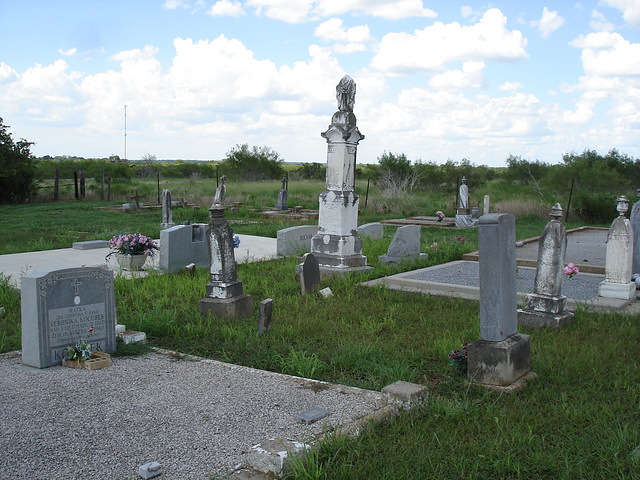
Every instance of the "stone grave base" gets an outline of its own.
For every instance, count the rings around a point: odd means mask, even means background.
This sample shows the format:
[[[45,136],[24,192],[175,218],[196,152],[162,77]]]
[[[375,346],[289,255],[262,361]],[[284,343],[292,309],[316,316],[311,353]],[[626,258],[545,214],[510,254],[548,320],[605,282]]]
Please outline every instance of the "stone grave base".
[[[502,341],[491,341],[480,339],[473,342],[467,346],[468,358],[468,380],[475,383],[502,386],[508,386],[530,371],[530,358],[531,348],[529,335],[517,333]]]
[[[603,297],[610,298],[622,299],[626,300],[634,298],[636,295],[636,282],[623,283],[613,283],[606,281],[601,282],[599,288],[599,295]]]
[[[242,318],[252,314],[253,310],[251,298],[251,295],[243,294],[236,297],[226,299],[222,299],[207,297],[199,301],[199,310],[201,315],[205,316],[211,312],[214,316],[226,318]]]
[[[421,254],[402,257],[398,257],[390,256],[385,254],[378,257],[380,262],[389,265],[414,264],[419,261],[428,259],[428,253],[419,253]]]
[[[574,318],[574,314],[570,312],[557,313],[541,312],[529,309],[518,309],[518,325],[534,328],[551,327],[555,329],[559,329],[567,326],[573,322]]]

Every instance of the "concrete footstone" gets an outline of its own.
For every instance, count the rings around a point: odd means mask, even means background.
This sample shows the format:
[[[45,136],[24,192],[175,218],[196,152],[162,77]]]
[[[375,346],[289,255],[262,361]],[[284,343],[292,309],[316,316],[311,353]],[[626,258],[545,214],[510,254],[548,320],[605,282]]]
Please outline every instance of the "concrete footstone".
[[[248,454],[247,461],[250,467],[260,472],[269,473],[277,477],[281,477],[287,474],[291,471],[291,464],[292,460],[301,456],[311,447],[307,444],[282,438],[273,438],[259,444],[253,446]]]

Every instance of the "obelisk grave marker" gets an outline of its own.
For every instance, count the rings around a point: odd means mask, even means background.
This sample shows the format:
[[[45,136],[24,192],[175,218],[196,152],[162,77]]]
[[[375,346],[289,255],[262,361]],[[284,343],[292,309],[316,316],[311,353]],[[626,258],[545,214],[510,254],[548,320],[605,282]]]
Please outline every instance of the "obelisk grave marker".
[[[22,346],[22,363],[37,368],[43,368],[61,364],[67,347],[72,346],[81,340],[89,341],[93,351],[112,352],[116,350],[116,317],[113,272],[105,267],[73,267],[67,268],[35,271],[22,277],[21,284]]]

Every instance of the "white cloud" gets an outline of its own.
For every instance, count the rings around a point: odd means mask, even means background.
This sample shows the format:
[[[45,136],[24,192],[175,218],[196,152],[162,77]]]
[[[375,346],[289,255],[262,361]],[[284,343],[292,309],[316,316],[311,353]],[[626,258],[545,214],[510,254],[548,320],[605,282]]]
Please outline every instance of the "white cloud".
[[[516,81],[517,82],[506,82],[502,84],[498,87],[500,91],[513,91],[521,89],[523,86],[521,83]]]
[[[164,8],[170,10],[175,9],[179,7],[185,8],[189,8],[190,4],[189,0],[166,0],[164,4]]]
[[[3,62],[0,62],[0,83],[3,83],[15,80],[18,76],[18,73],[12,68],[8,65]]]
[[[530,22],[531,25],[537,28],[543,38],[547,38],[548,36],[559,28],[564,24],[565,20],[563,17],[559,16],[557,11],[551,11],[545,6],[543,9],[542,16],[540,20]]]
[[[462,6],[460,9],[461,14],[464,18],[468,18],[474,15],[474,11],[472,7],[468,6]]]
[[[432,77],[428,84],[431,87],[440,90],[465,90],[473,88],[481,88],[484,83],[484,77],[482,71],[485,66],[485,62],[464,62],[462,71],[458,70],[448,70],[441,74]]]
[[[65,51],[66,50],[58,49],[58,51],[59,53],[64,56],[72,56],[76,54],[77,52],[77,48],[74,47]]]
[[[110,60],[113,60],[121,62],[128,61],[143,60],[152,58],[158,51],[158,48],[154,47],[150,45],[146,45],[143,49],[134,49],[120,52],[110,57]]]
[[[412,34],[404,32],[387,34],[382,39],[379,51],[372,61],[373,67],[391,75],[397,75],[427,71],[441,71],[447,62],[456,61],[486,61],[509,62],[529,58],[526,49],[527,41],[518,30],[508,31],[505,27],[507,18],[497,9],[491,9],[485,13],[478,23],[470,26],[462,26],[456,22],[448,24],[438,22],[421,30],[417,30]]]
[[[587,75],[605,76],[618,75],[625,75],[640,76],[640,44],[630,42],[617,33],[599,32],[586,35],[581,35],[569,44],[582,49],[582,61],[584,70]]]
[[[314,12],[323,17],[339,15],[349,12],[360,13],[392,20],[411,17],[422,17],[435,18],[438,14],[430,9],[424,7],[422,0],[317,0],[315,7]]]
[[[230,16],[237,17],[243,15],[244,11],[240,2],[235,0],[219,0],[206,12],[209,14],[215,16]]]
[[[350,43],[350,42],[359,43],[368,42],[374,40],[371,36],[369,28],[367,25],[363,25],[347,28],[343,27],[343,20],[339,18],[332,18],[320,24],[315,30],[314,35],[328,41],[334,41]]]
[[[591,19],[590,26],[596,31],[600,31],[611,32],[615,30],[615,26],[612,22],[607,22],[605,16],[600,12],[594,9],[591,15],[592,21]]]
[[[623,12],[623,17],[625,21],[632,25],[636,27],[640,27],[640,3],[636,0],[604,0],[604,3],[619,10]]]
[[[290,23],[300,23],[306,20],[307,16],[311,10],[313,4],[313,0],[247,0],[246,5],[255,7],[257,15],[261,15],[263,13],[270,18],[284,21]]]

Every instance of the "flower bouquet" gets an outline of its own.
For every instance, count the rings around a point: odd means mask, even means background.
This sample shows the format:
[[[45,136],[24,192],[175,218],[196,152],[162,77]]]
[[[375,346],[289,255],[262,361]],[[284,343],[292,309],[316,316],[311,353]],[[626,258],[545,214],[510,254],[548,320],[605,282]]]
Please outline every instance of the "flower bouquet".
[[[106,256],[106,260],[114,254],[117,261],[120,266],[125,269],[134,270],[141,268],[144,264],[147,257],[152,257],[158,249],[158,246],[154,240],[144,235],[137,233],[132,234],[122,234],[114,236],[109,242],[109,246],[113,250]]]

